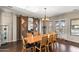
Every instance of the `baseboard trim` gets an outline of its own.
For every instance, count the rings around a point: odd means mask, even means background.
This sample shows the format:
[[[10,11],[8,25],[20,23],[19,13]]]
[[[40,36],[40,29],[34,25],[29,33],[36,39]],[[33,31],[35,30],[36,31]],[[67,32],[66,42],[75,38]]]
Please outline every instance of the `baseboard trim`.
[[[57,40],[58,42],[63,44],[63,43],[67,44],[66,43],[70,45],[72,45],[78,47],[79,47],[79,43],[68,40],[59,38],[57,38]]]

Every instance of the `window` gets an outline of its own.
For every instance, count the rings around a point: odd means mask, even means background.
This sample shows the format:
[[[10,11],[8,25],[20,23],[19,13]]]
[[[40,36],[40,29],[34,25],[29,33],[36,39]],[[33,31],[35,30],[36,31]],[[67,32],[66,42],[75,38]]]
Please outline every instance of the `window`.
[[[61,35],[65,34],[65,20],[61,20],[63,19],[55,21],[55,30],[58,35],[58,37],[63,36]]]
[[[70,22],[71,25],[70,26],[71,30],[70,28],[71,32],[71,35],[79,35],[79,18],[75,18],[77,19],[72,19]]]

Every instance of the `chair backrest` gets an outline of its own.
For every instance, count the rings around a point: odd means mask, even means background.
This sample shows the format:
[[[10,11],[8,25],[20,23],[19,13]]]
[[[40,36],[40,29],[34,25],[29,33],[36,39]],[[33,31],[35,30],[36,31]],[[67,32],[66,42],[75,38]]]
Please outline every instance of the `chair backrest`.
[[[36,35],[40,35],[40,33],[38,32],[34,32],[35,37]]]
[[[40,42],[41,45],[44,46],[48,44],[48,36],[43,36],[41,41]]]
[[[50,42],[48,43],[52,43],[56,41],[57,41],[56,37],[57,39],[57,35],[54,31],[53,33],[50,33],[48,41]]]
[[[49,36],[48,42],[51,43],[53,42],[53,35],[51,33]]]
[[[26,43],[23,36],[22,35],[22,40],[23,48],[27,48],[25,47],[27,42]]]
[[[31,37],[32,35],[32,33],[27,33],[27,37]]]
[[[53,35],[53,41],[57,41],[57,34],[55,32]]]

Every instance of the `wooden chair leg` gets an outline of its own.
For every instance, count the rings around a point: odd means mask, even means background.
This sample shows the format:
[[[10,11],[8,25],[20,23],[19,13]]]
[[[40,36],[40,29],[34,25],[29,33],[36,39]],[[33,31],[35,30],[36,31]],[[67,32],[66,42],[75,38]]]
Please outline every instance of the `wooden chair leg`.
[[[55,42],[55,47],[57,50],[57,42]]]
[[[50,44],[48,47],[48,52],[50,52]]]
[[[41,47],[40,48],[40,52],[42,52]]]
[[[49,53],[49,44],[47,47],[48,50],[47,50]]]
[[[36,51],[36,45],[35,47],[35,53]]]
[[[45,46],[45,53],[47,51]]]
[[[34,46],[33,48],[33,52],[35,52],[36,51]]]
[[[53,51],[55,47],[54,46],[54,42],[53,45]]]
[[[48,52],[50,52],[50,47],[52,47],[52,45],[51,43],[48,47]]]
[[[47,50],[49,53],[49,46],[47,46]]]

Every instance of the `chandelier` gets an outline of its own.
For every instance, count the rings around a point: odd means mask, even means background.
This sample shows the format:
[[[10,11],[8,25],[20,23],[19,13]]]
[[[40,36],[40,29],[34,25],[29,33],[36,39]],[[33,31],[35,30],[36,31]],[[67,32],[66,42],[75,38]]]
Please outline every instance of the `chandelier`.
[[[44,8],[45,12],[44,18],[42,18],[42,21],[48,21],[49,19],[46,15],[46,9],[48,8]]]

